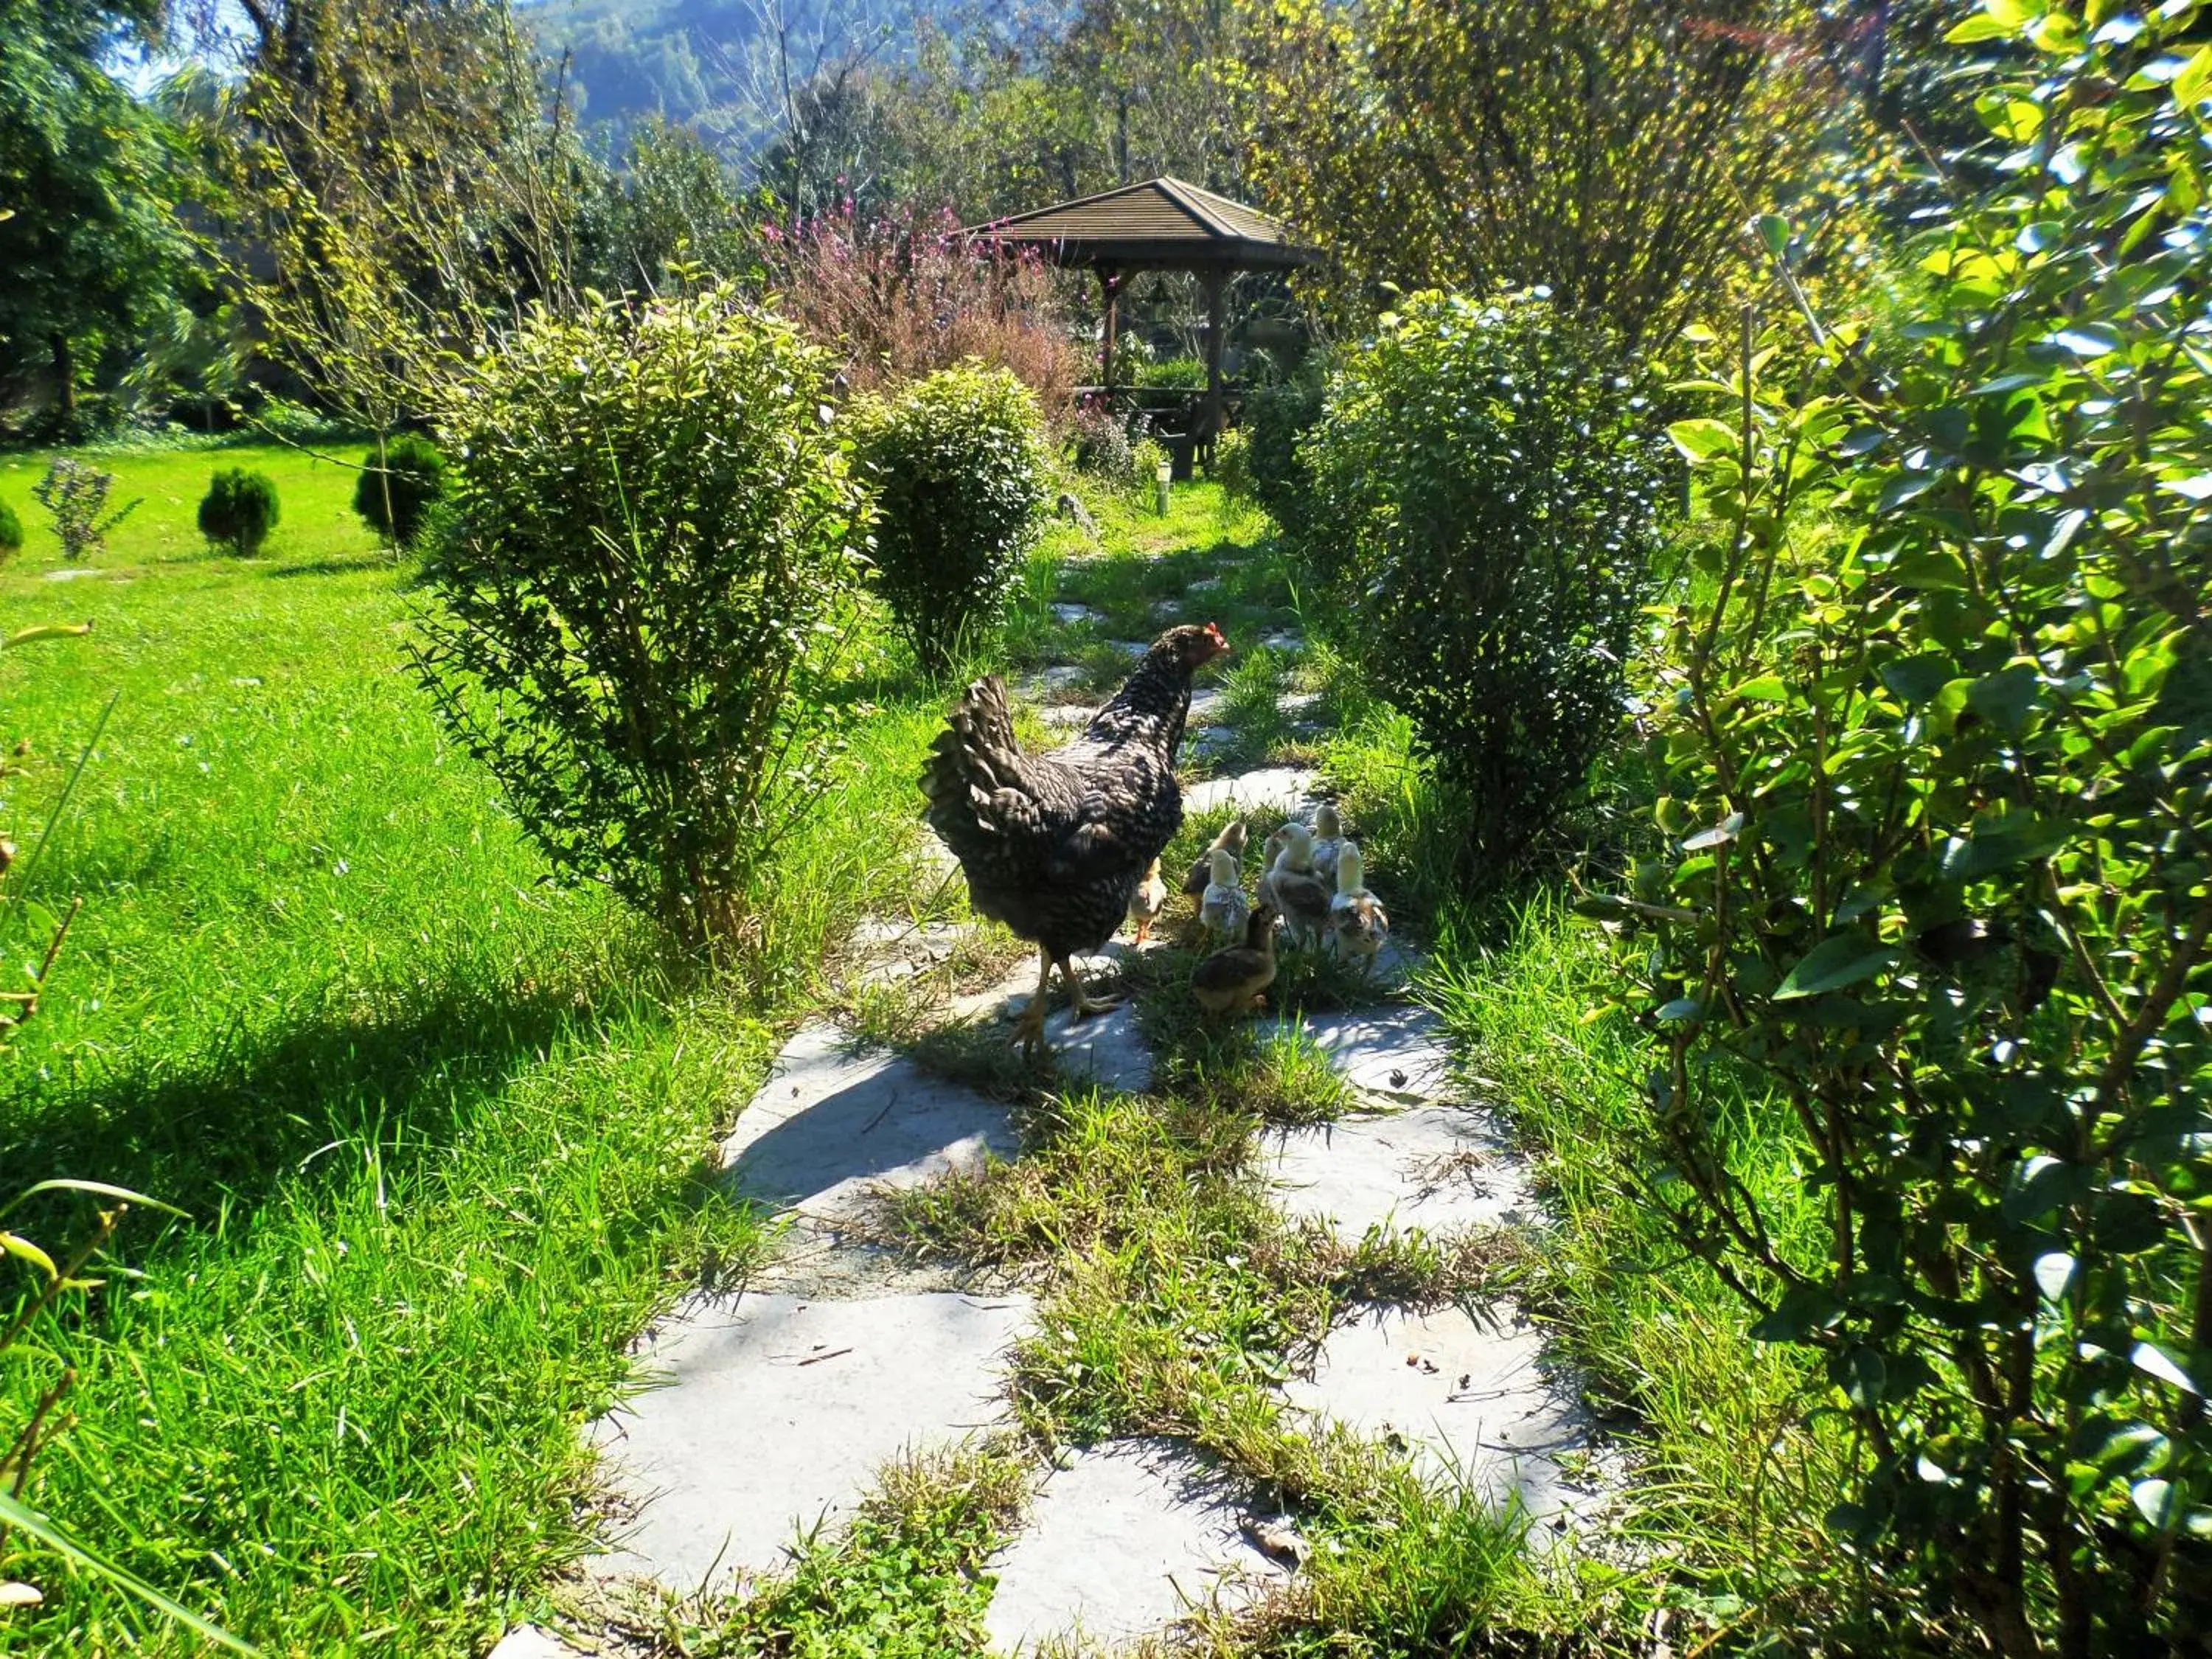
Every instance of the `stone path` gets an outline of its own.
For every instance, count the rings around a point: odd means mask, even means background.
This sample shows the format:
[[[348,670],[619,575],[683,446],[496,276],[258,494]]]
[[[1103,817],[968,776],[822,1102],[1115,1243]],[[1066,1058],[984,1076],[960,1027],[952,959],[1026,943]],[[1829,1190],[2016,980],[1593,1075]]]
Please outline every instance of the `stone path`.
[[[775,1211],[785,1228],[775,1260],[737,1295],[692,1295],[642,1336],[634,1350],[641,1389],[590,1431],[621,1510],[590,1572],[611,1580],[641,1577],[678,1595],[726,1591],[780,1569],[799,1537],[848,1517],[889,1459],[955,1444],[1006,1422],[1006,1358],[1034,1313],[1026,1295],[957,1268],[920,1267],[870,1241],[882,1194],[1020,1153],[1015,1123],[1004,1105],[819,1019],[795,1032],[720,1150],[732,1193]],[[1089,1447],[1040,1472],[1020,1532],[995,1556],[988,1626],[995,1651],[1012,1656],[1072,1639],[1109,1647],[1164,1630],[1198,1605],[1233,1606],[1273,1591],[1291,1572],[1252,1544],[1254,1494],[1180,1442],[1143,1438]],[[1501,1304],[1422,1311],[1378,1304],[1349,1309],[1282,1396],[1295,1422],[1337,1425],[1400,1451],[1423,1477],[1525,1509],[1541,1530],[1566,1530],[1602,1502],[1586,1475],[1594,1433],[1569,1380],[1547,1366],[1540,1334]],[[1402,996],[1419,959],[1395,941],[1377,973],[1378,1005],[1297,1018],[1296,1037],[1327,1055],[1362,1107],[1334,1123],[1268,1131],[1255,1150],[1256,1165],[1285,1214],[1330,1226],[1343,1241],[1418,1229],[1433,1236],[1543,1222],[1525,1166],[1456,1080],[1437,1018]],[[1149,1088],[1152,1066],[1130,1008],[1071,1030],[1064,1006],[1046,1026],[1062,1073],[1125,1091]],[[960,927],[881,921],[860,930],[846,987],[895,987],[945,963],[963,941]],[[1231,805],[1252,818],[1255,842],[1284,815],[1310,814],[1321,781],[1312,770],[1274,766],[1186,787],[1193,814]],[[945,1000],[945,1019],[1011,1023],[1035,989],[1035,965],[1025,958],[1001,982]],[[1086,678],[1071,665],[1047,669],[1020,689],[1055,727],[1087,720],[1091,706],[1066,701]],[[1219,691],[1194,698],[1189,760],[1231,743]],[[568,1650],[543,1630],[510,1632],[496,1659],[534,1659]],[[1132,948],[1119,942],[1078,965],[1089,979],[1114,975]],[[1268,635],[1273,649],[1297,651],[1296,635]],[[1285,708],[1310,708],[1311,694],[1289,693]],[[1064,623],[1096,614],[1066,605]]]

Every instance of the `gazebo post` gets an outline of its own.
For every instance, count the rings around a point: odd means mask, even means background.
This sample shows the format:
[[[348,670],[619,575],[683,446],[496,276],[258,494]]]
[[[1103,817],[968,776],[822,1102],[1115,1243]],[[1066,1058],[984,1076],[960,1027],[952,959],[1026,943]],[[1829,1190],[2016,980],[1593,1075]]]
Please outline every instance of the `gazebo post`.
[[[1205,283],[1208,316],[1206,349],[1207,387],[1201,440],[1209,450],[1224,428],[1224,418],[1222,392],[1222,368],[1224,326],[1224,295],[1229,273],[1225,268],[1217,267],[1207,272]]]
[[[1102,262],[1097,267],[1103,298],[1102,358],[1100,383],[1105,390],[1109,408],[1114,387],[1114,365],[1117,342],[1118,295],[1122,281],[1122,274],[1118,267]]]

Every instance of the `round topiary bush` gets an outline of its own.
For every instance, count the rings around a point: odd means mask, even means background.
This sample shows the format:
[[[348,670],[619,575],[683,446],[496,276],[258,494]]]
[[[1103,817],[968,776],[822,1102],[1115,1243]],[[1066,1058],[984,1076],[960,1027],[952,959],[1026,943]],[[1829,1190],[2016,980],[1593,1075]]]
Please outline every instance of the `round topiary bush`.
[[[237,467],[216,470],[198,511],[198,526],[210,542],[242,557],[256,556],[279,520],[278,494],[273,481],[264,474]]]
[[[1048,498],[1047,458],[1035,394],[1010,373],[971,363],[931,375],[890,398],[865,399],[855,406],[857,446],[868,477],[878,491],[876,560],[882,589],[899,629],[927,670],[940,674],[973,642],[996,624]]]
[[[3,501],[0,501],[0,561],[10,556],[21,550],[24,542],[24,532],[19,517],[12,507]]]
[[[400,547],[411,544],[430,507],[444,495],[447,460],[435,444],[420,434],[403,433],[386,441],[380,465],[377,451],[369,451],[356,483],[354,510],[379,536]]]
[[[641,307],[608,304],[574,318],[532,317],[450,392],[439,424],[453,461],[446,499],[425,523],[423,578],[440,605],[424,621],[414,665],[449,728],[496,777],[523,826],[565,874],[605,884],[690,945],[727,945],[742,936],[757,882],[776,878],[768,856],[832,782],[842,717],[837,680],[858,637],[869,510],[823,400],[836,360],[726,287]]]
[[[1297,446],[1303,511],[1316,531],[1302,540],[1318,586],[1337,599],[1344,644],[1381,692],[1411,718],[1419,743],[1463,799],[1468,852],[1491,872],[1527,850],[1583,793],[1594,761],[1622,730],[1626,671],[1674,477],[1668,445],[1655,428],[1648,386],[1605,331],[1565,315],[1539,291],[1477,298],[1431,292],[1412,296],[1372,343],[1348,358],[1330,384],[1324,412]]]

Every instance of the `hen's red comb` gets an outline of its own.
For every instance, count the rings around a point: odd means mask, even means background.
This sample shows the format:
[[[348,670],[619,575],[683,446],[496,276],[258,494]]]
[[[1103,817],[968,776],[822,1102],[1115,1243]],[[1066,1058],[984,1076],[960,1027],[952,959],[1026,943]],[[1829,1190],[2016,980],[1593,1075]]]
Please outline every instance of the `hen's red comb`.
[[[1230,650],[1229,645],[1217,623],[1210,622],[1206,624],[1206,632],[1209,639],[1224,651]]]

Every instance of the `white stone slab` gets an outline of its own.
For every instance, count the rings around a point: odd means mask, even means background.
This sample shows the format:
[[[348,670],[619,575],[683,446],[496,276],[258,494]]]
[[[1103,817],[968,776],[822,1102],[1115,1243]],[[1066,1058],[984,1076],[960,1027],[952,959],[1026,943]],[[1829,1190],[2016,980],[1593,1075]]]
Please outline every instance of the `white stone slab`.
[[[1451,1059],[1439,1018],[1426,1008],[1402,1005],[1318,1012],[1307,1015],[1303,1021],[1305,1037],[1326,1054],[1345,1081],[1369,1095],[1413,1103],[1453,1099],[1461,1095],[1450,1074]]]
[[[535,1625],[525,1624],[509,1630],[487,1656],[487,1659],[574,1659],[578,1651]]]
[[[1310,769],[1279,767],[1261,769],[1231,777],[1213,779],[1185,785],[1182,793],[1186,813],[1197,814],[1231,805],[1245,811],[1273,811],[1287,814],[1301,812],[1311,804],[1319,774]]]
[[[1021,682],[1017,689],[1020,694],[1033,700],[1044,700],[1058,693],[1083,685],[1088,678],[1088,671],[1078,664],[1057,664],[1048,666]]]
[[[1094,619],[1101,614],[1085,605],[1070,602],[1054,602],[1050,608],[1056,620],[1061,623],[1072,625]]]
[[[1282,694],[1278,699],[1278,709],[1286,714],[1300,714],[1316,706],[1320,701],[1320,694],[1313,691],[1292,691]]]
[[[1238,734],[1231,726],[1214,725],[1198,727],[1189,732],[1186,737],[1182,751],[1182,757],[1191,759],[1207,759],[1233,749],[1239,740]]]
[[[1295,630],[1279,629],[1263,636],[1258,643],[1272,651],[1286,653],[1295,653],[1303,649],[1305,643],[1304,635]]]
[[[873,1188],[915,1186],[951,1170],[978,1169],[989,1153],[1010,1158],[1019,1146],[1006,1108],[957,1084],[932,1076],[902,1057],[861,1046],[834,1026],[817,1022],[804,1027],[787,1042],[772,1071],[722,1146],[723,1164],[738,1194],[819,1220],[849,1219],[866,1208]]]
[[[968,931],[957,924],[942,922],[918,923],[908,919],[872,917],[862,920],[848,944],[857,960],[857,968],[847,976],[851,982],[864,984],[892,983],[926,971],[946,960]]]
[[[1224,717],[1226,693],[1216,684],[1193,690],[1188,724],[1194,726],[1214,724]]]
[[[1139,1030],[1133,1004],[1125,998],[1107,1012],[1075,1023],[1066,984],[1055,971],[1049,993],[1050,1006],[1045,1025],[1045,1038],[1062,1073],[1072,1080],[1089,1079],[1109,1091],[1140,1092],[1151,1087],[1153,1058]],[[996,987],[955,1000],[951,1012],[958,1018],[994,1019],[1010,1027],[1025,1012],[1037,984],[1035,965],[1025,963]],[[1074,957],[1071,963],[1094,995],[1121,995],[1110,985],[1118,966],[1133,947],[1117,939],[1096,955]],[[1166,941],[1157,930],[1146,950],[1166,948]]]
[[[1593,1427],[1568,1387],[1542,1369],[1540,1334],[1505,1310],[1492,1325],[1455,1308],[1425,1316],[1384,1305],[1365,1308],[1352,1322],[1334,1329],[1322,1345],[1310,1380],[1294,1381],[1285,1391],[1293,1408],[1405,1449],[1418,1474],[1440,1484],[1462,1486],[1483,1502],[1502,1508],[1516,1501],[1540,1523],[1595,1509],[1598,1497],[1592,1486],[1563,1470],[1562,1459],[1578,1467],[1588,1462]]]
[[[1139,1439],[1109,1443],[1077,1455],[1071,1465],[1048,1474],[1022,1534],[993,1559],[999,1581],[985,1619],[994,1650],[1024,1653],[1054,1638],[1078,1637],[1094,1642],[1118,1644],[1159,1630],[1200,1604],[1237,1605],[1282,1577],[1282,1570],[1246,1540],[1240,1530],[1244,1511],[1224,1482],[1188,1449],[1170,1440]]]
[[[1151,641],[1145,641],[1123,640],[1109,641],[1116,649],[1133,659],[1142,659],[1151,649]]]
[[[1270,1131],[1262,1144],[1262,1170],[1279,1208],[1295,1218],[1327,1219],[1348,1240],[1356,1241],[1372,1228],[1401,1231],[1419,1227],[1433,1234],[1488,1224],[1537,1223],[1541,1216],[1528,1186],[1526,1168],[1493,1127],[1464,1106],[1422,1106],[1389,1115],[1349,1117],[1328,1123]]]
[[[727,1588],[735,1574],[773,1570],[799,1529],[846,1520],[884,1462],[907,1450],[948,1445],[1005,1419],[1000,1359],[1030,1312],[1027,1298],[935,1293],[832,1302],[748,1292],[732,1302],[695,1299],[641,1344],[641,1367],[659,1382],[593,1425],[592,1437],[636,1512],[612,1552],[589,1564],[602,1577],[641,1573],[680,1595]]]
[[[1088,725],[1099,711],[1097,707],[1084,704],[1054,704],[1047,706],[1040,711],[1040,717],[1048,726],[1080,729]]]

